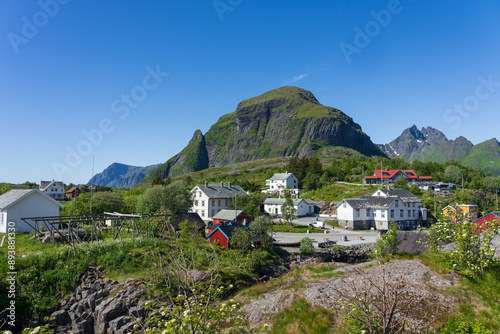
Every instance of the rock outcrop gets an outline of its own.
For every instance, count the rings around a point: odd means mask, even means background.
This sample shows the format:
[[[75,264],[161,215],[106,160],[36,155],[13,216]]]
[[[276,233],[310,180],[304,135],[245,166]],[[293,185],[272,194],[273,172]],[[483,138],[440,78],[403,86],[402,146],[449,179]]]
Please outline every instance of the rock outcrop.
[[[332,147],[347,147],[368,156],[385,155],[351,118],[338,109],[321,105],[311,92],[295,87],[282,87],[259,96],[240,102],[234,112],[222,116],[204,135],[198,129],[189,144],[178,154],[156,169],[149,173],[148,180],[158,176],[164,178],[198,170],[265,158],[298,157],[307,156]]]
[[[104,278],[101,268],[89,268],[88,272],[82,279],[82,283],[71,296],[61,302],[58,308],[50,314],[48,323],[53,325],[55,333],[92,334],[124,334],[129,332],[134,326],[142,321],[145,315],[144,306],[147,302],[141,299],[147,292],[145,285],[140,282],[129,280],[120,283]]]

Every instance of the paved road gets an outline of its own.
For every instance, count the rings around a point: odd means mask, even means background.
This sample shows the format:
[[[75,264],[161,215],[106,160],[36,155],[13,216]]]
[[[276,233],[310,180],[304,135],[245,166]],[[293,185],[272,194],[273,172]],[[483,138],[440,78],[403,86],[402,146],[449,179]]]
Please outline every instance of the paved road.
[[[274,233],[274,237],[277,242],[282,242],[287,243],[300,241],[303,237],[308,237],[312,239],[315,246],[320,242],[325,241],[325,238],[335,241],[340,245],[351,245],[374,242],[378,239],[378,235],[377,231],[353,231],[340,228],[334,228],[327,225],[323,233],[290,233],[278,232]],[[294,220],[294,223],[302,225],[308,225],[311,223],[316,221],[315,217],[302,217]],[[348,241],[341,240],[346,234]],[[324,221],[324,219],[320,219],[320,221]]]

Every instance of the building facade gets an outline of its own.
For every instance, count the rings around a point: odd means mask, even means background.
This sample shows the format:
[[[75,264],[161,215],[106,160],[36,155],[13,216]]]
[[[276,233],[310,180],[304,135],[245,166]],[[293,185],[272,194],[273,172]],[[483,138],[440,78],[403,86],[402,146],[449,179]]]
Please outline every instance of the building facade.
[[[427,210],[422,206],[422,201],[404,189],[377,189],[372,195],[360,198],[350,199],[344,199],[336,205],[338,222],[342,226],[349,229],[371,229],[384,230],[388,229],[390,223],[394,223],[403,229],[411,229],[417,227],[427,220]]]
[[[40,183],[39,190],[55,200],[64,200],[65,198],[65,186],[63,182],[61,181],[57,181],[51,180],[53,181],[41,181]]]
[[[298,193],[298,180],[296,176],[292,173],[285,172],[287,173],[279,173],[275,174],[268,180],[266,180],[266,185],[267,189],[266,192],[270,193],[274,193],[281,194],[282,191],[287,188],[293,193]]]
[[[303,216],[310,215],[314,214],[314,202],[308,199],[292,199],[294,207],[297,212],[297,216]],[[285,202],[285,198],[267,198],[264,202],[264,210],[271,215],[282,215],[282,207]]]
[[[239,186],[234,186],[229,183],[225,186],[222,182],[220,185],[209,185],[206,183],[203,185],[198,185],[193,188],[191,192],[193,197],[193,205],[190,212],[198,213],[201,218],[205,221],[212,221],[212,219],[219,211],[223,210],[232,209],[231,202],[236,195],[244,196],[248,194]]]
[[[21,190],[11,190],[1,195],[0,196],[0,233],[7,233],[9,227],[14,227],[17,232],[31,232],[33,229],[20,218],[55,216],[59,216],[59,209],[65,207],[58,202],[37,189],[23,189]]]

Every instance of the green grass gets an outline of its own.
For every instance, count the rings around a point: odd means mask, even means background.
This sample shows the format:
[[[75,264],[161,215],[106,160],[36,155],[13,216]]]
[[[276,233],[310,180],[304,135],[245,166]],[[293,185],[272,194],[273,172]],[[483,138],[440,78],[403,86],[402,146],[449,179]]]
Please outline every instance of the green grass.
[[[309,233],[323,233],[323,230],[318,228],[314,228],[310,226],[300,225],[296,224],[288,225],[281,225],[273,224],[273,232],[279,232],[300,233],[308,233],[305,231],[309,231]]]
[[[327,310],[319,308],[315,309],[304,299],[300,299],[293,302],[289,308],[284,310],[277,315],[274,322],[271,333],[279,334],[288,333],[293,334],[297,333],[312,334],[323,334],[332,333],[332,329],[334,322],[332,314]]]

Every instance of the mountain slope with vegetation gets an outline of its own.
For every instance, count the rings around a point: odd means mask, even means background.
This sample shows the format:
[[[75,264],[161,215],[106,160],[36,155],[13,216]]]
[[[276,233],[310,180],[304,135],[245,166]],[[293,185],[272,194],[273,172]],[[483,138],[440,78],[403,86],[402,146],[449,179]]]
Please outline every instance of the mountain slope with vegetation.
[[[242,162],[270,158],[311,156],[330,147],[345,147],[356,151],[366,156],[385,155],[351,118],[338,109],[321,105],[311,92],[295,87],[283,87],[240,102],[234,112],[222,116],[204,135],[197,129],[190,143],[178,154],[156,169],[150,172],[147,180],[151,180],[158,176],[164,178],[215,167],[220,167]]]
[[[403,131],[399,137],[387,144],[379,145],[386,155],[391,158],[400,157],[410,162],[417,160],[424,162],[443,162],[453,160],[458,160],[469,166],[481,168],[485,173],[490,172],[496,175],[500,175],[500,143],[494,138],[474,146],[469,140],[461,136],[454,140],[450,140],[440,131],[431,127],[419,129],[414,125]]]

